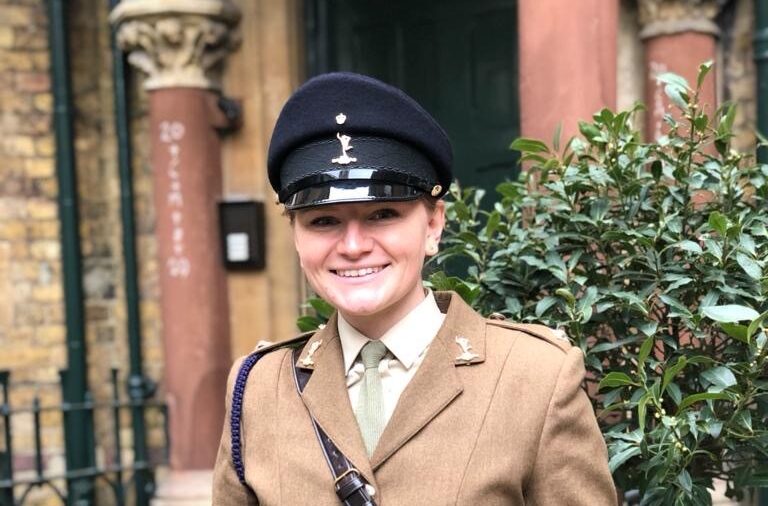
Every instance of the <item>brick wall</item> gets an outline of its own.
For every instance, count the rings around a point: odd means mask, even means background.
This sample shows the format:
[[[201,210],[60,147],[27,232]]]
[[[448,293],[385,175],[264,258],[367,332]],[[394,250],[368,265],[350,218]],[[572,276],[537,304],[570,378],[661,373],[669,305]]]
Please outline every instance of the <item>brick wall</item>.
[[[50,87],[46,13],[42,2],[11,2],[4,0],[0,3],[0,297],[0,368],[10,369],[14,386],[11,399],[17,405],[28,405],[35,394],[45,402],[58,402],[58,369],[64,365],[65,354],[59,236],[56,195],[57,189],[53,160],[54,144],[51,128],[52,99]],[[18,423],[14,428],[15,441],[22,447],[31,448],[32,434],[28,423]],[[43,443],[60,447],[60,432],[49,424],[43,432]]]
[[[11,400],[13,407],[29,406],[36,395],[46,406],[60,403],[58,371],[66,366],[66,354],[59,228],[52,119],[52,99],[49,66],[47,15],[44,0],[0,0],[0,301],[0,369],[11,370]],[[90,385],[97,401],[107,399],[111,393],[108,380],[112,366],[121,369],[121,382],[128,370],[128,358],[121,241],[119,182],[116,155],[107,3],[94,0],[78,0],[69,3],[70,25],[71,63],[75,125],[83,278]],[[162,364],[155,255],[154,220],[143,94],[133,85],[134,170],[145,372],[157,381],[162,376]],[[51,471],[63,469],[63,461],[58,457],[64,444],[58,415],[43,416],[43,444],[46,450],[46,468]],[[13,432],[17,466],[32,468],[33,436],[29,416],[14,417]],[[103,443],[96,457],[110,459],[112,434],[109,418],[102,414],[96,416],[97,436]],[[156,443],[163,440],[158,418],[153,415],[150,439]],[[39,494],[30,504],[47,504],[51,494]],[[131,440],[129,431],[121,436],[127,445]]]

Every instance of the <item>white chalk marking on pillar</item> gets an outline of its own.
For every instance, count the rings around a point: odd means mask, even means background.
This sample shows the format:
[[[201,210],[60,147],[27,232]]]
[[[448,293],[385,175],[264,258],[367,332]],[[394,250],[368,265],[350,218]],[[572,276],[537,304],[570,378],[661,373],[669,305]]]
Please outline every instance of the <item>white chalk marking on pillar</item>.
[[[173,255],[166,260],[166,267],[170,276],[178,278],[187,278],[191,271],[191,262],[185,254],[183,212],[184,202],[180,168],[181,160],[181,147],[179,143],[185,135],[186,127],[181,121],[163,121],[159,124],[160,130],[160,141],[168,147],[169,160],[166,173],[170,181],[168,191],[166,195],[166,203],[170,210],[170,215],[172,226],[171,234]]]

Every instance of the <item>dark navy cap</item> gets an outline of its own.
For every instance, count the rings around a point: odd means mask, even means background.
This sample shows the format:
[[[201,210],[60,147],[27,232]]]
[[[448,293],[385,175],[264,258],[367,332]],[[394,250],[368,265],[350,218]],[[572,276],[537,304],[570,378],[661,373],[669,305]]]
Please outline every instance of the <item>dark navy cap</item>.
[[[294,93],[284,106],[278,118],[269,147],[268,170],[271,185],[278,194],[278,200],[290,209],[345,202],[411,200],[426,194],[439,198],[445,194],[452,180],[452,150],[447,134],[431,115],[414,100],[399,89],[367,76],[344,72],[319,75],[309,80]]]

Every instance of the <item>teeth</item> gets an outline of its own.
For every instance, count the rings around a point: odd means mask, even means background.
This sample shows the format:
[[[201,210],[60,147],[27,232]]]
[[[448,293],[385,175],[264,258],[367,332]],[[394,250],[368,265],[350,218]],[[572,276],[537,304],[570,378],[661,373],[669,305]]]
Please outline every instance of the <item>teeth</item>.
[[[382,270],[382,267],[370,267],[368,268],[359,269],[343,270],[337,270],[336,273],[338,276],[345,277],[359,277],[376,273]]]

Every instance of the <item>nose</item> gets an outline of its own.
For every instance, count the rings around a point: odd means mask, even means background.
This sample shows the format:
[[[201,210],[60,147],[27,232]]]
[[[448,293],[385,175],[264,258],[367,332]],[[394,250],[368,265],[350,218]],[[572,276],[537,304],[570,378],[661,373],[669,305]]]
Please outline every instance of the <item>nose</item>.
[[[373,240],[369,235],[364,225],[356,220],[350,220],[345,226],[343,235],[337,244],[337,252],[348,257],[355,258],[370,252],[373,246]]]

